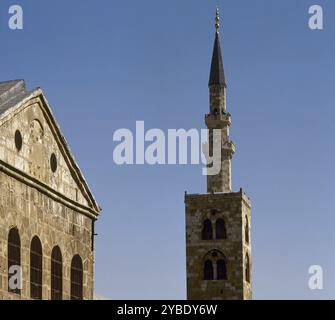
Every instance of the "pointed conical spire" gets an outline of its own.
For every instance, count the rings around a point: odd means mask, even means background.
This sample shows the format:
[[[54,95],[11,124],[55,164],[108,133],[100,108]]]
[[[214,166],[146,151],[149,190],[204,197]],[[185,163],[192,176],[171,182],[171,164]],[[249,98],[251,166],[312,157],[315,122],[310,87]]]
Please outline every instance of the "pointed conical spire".
[[[220,28],[219,20],[220,22],[219,14],[219,10],[217,7],[216,16],[216,32],[214,46],[212,59],[210,75],[209,86],[215,85],[219,85],[226,86],[226,82],[225,79],[223,62],[220,43],[219,32],[219,26]]]

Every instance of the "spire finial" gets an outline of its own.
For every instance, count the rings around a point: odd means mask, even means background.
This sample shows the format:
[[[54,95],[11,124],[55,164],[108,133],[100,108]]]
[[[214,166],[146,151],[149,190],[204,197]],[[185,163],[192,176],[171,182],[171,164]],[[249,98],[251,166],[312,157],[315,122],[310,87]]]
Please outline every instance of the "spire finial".
[[[216,22],[215,26],[216,30],[216,33],[219,34],[220,23],[218,22],[220,22],[220,18],[219,13],[220,15],[219,9],[217,6],[216,11],[216,19],[215,17]]]

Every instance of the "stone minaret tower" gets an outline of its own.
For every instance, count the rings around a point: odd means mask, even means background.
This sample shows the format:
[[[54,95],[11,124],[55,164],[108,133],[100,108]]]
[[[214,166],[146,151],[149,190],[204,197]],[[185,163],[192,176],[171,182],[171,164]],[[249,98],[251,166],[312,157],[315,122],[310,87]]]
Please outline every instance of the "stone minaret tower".
[[[229,137],[229,131],[231,124],[231,115],[227,113],[226,98],[227,87],[224,72],[223,61],[221,52],[219,30],[219,13],[217,9],[216,18],[216,31],[209,83],[210,101],[210,113],[206,115],[206,124],[209,130],[209,154],[215,158],[214,146],[218,145],[221,150],[221,160],[219,151],[218,160],[221,165],[220,172],[215,175],[207,175],[207,194],[185,194],[186,216],[187,268],[187,296],[189,300],[243,300],[252,298],[251,273],[251,204],[249,199],[242,189],[236,193],[232,193],[231,163],[235,148]],[[213,133],[213,129],[220,129],[222,138],[220,142]]]

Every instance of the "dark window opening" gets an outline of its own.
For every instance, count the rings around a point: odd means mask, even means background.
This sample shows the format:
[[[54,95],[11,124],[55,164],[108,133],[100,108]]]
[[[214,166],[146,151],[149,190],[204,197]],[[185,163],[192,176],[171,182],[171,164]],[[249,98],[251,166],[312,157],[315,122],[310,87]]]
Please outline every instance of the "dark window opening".
[[[250,282],[250,262],[248,254],[246,255],[245,270],[245,274],[246,280],[249,284]]]
[[[75,255],[72,260],[71,267],[71,300],[83,300],[83,265],[81,257],[79,255]]]
[[[213,265],[212,261],[208,260],[206,262],[205,260],[204,269],[204,280],[214,280],[214,274]]]
[[[209,221],[208,219],[204,221],[202,235],[202,239],[205,240],[212,240],[213,236],[212,224],[210,220]]]
[[[63,281],[62,260],[62,256],[60,248],[57,246],[52,250],[51,263],[51,300],[62,300],[63,296],[62,297],[63,289]]]
[[[218,219],[216,223],[216,239],[219,240],[226,239],[227,237],[225,221],[222,219]]]
[[[249,235],[250,231],[249,230],[249,222],[247,218],[246,218],[245,233],[245,239],[247,244],[249,244],[250,240]]]
[[[43,260],[42,251],[42,246],[40,241],[38,237],[35,236],[32,240],[31,242],[30,259],[30,295],[32,299],[38,300],[42,300],[42,276],[43,272],[42,267]]]
[[[19,130],[16,130],[15,135],[15,145],[18,151],[21,151],[23,143],[23,141],[21,133]]]
[[[13,228],[9,231],[8,238],[8,291],[12,293],[19,294],[21,293],[21,284],[21,280],[17,276],[13,278],[14,274],[12,272],[12,267],[17,267],[21,268],[21,244],[20,239],[19,232],[17,228]],[[20,270],[20,274],[19,277],[21,275],[21,271]]]
[[[224,260],[218,260],[217,263],[217,279],[220,280],[226,280],[227,278],[227,272],[226,261]]]
[[[52,172],[55,173],[57,170],[57,159],[55,154],[53,152],[50,158],[50,164]]]

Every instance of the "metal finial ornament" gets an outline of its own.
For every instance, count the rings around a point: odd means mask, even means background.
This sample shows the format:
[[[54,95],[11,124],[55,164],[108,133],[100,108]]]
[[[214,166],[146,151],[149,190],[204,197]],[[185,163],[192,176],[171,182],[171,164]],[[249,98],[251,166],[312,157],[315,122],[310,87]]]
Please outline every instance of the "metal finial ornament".
[[[216,19],[215,17],[216,22],[215,26],[216,30],[217,35],[219,32],[220,25],[219,21],[220,23],[219,8],[217,8],[216,11]]]

